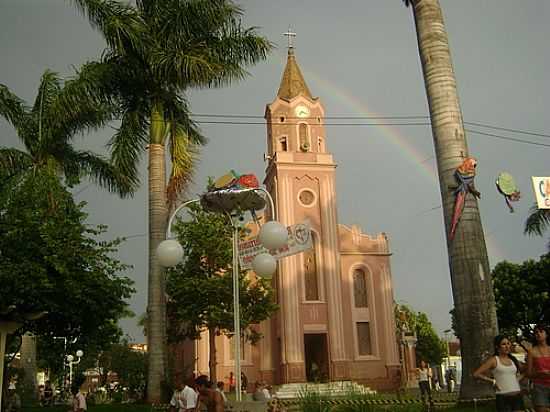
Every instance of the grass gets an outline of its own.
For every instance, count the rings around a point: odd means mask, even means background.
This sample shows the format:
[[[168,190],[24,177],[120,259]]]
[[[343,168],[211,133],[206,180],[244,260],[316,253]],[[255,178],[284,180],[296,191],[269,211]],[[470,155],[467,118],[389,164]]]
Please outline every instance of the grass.
[[[89,412],[151,412],[151,406],[144,404],[110,404],[108,405],[99,405],[89,406],[88,409]],[[70,409],[69,405],[61,405],[63,406],[45,407],[23,407],[21,411],[24,412],[66,412]]]

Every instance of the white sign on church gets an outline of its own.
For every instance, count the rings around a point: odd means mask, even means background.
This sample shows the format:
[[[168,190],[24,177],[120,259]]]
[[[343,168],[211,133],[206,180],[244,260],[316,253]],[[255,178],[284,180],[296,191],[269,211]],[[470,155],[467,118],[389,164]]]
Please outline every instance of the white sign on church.
[[[550,177],[532,177],[533,186],[537,203],[538,209],[550,209]]]
[[[239,243],[239,262],[242,269],[252,269],[252,261],[257,254],[267,252],[277,259],[297,254],[312,248],[313,244],[310,228],[308,222],[287,226],[288,234],[288,244],[281,248],[268,251],[260,242],[258,236]]]

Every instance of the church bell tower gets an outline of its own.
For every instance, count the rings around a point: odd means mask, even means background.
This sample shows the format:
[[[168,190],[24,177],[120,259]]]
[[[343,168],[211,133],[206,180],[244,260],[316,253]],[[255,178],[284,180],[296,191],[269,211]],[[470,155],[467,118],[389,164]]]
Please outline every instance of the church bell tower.
[[[279,221],[287,225],[309,221],[312,231],[314,248],[309,251],[282,259],[278,263],[278,271],[274,280],[280,312],[272,319],[271,337],[274,349],[272,365],[280,383],[309,381],[318,379],[345,380],[350,378],[350,362],[352,355],[346,347],[342,296],[342,284],[337,222],[335,178],[336,164],[328,151],[324,124],[325,112],[320,100],[312,95],[298,66],[291,40],[294,34],[288,31],[289,42],[287,62],[275,100],[266,106],[265,115],[267,126],[267,162],[265,184],[275,201]]]

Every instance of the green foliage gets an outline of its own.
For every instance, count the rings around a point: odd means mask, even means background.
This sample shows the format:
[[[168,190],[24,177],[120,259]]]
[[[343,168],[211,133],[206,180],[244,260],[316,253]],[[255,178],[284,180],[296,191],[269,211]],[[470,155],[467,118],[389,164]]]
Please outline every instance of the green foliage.
[[[539,209],[535,203],[531,208],[529,216],[526,220],[524,230],[524,234],[543,236],[544,232],[550,228],[550,209]],[[550,240],[548,244],[548,248],[550,251]]]
[[[442,360],[447,353],[447,348],[446,343],[439,338],[434,329],[426,314],[421,312],[415,312],[406,305],[396,305],[395,309],[396,323],[398,330],[410,333],[415,333],[417,338],[416,351],[416,357],[418,361],[424,360],[428,363],[437,365],[441,364]]]
[[[127,387],[131,393],[135,393],[141,390],[145,387],[147,366],[147,357],[145,353],[131,349],[127,340],[123,339],[119,343],[114,344],[100,355],[98,361],[98,365],[101,370],[106,371],[114,372],[118,375],[118,380],[122,387]]]
[[[539,321],[544,316],[548,319],[550,308],[550,263],[550,254],[541,256],[538,261],[530,260],[517,264],[504,261],[497,264],[493,270],[492,274],[499,326],[502,332],[512,337],[517,335],[518,330],[521,330],[522,336],[526,338],[531,338],[532,334],[531,326]]]
[[[273,46],[258,34],[256,28],[244,26],[241,21],[243,11],[231,1],[221,0],[170,0],[138,0],[134,4],[116,1],[102,2],[95,0],[72,0],[89,18],[91,23],[104,37],[108,45],[100,62],[90,62],[81,68],[80,75],[88,81],[87,94],[101,101],[114,101],[121,110],[121,125],[111,142],[112,155],[115,162],[128,176],[137,176],[137,165],[148,144],[168,145],[172,163],[172,170],[168,187],[169,200],[173,201],[189,182],[199,146],[207,141],[189,115],[190,111],[185,95],[190,88],[219,87],[243,78],[248,74],[246,68],[264,59]]]
[[[427,362],[433,365],[440,365],[447,352],[447,345],[438,336],[434,330],[432,325],[425,313],[418,312],[416,318],[416,331],[418,342],[417,340],[416,351],[417,359],[423,359]]]
[[[132,193],[136,182],[119,173],[118,169],[105,159],[91,152],[75,150],[71,144],[73,139],[82,132],[97,129],[104,126],[116,116],[116,107],[106,102],[101,102],[82,93],[83,83],[81,78],[77,77],[63,82],[55,72],[47,70],[42,76],[36,99],[31,108],[5,85],[0,84],[0,115],[12,125],[24,146],[24,150],[0,147],[0,189],[8,189],[15,186],[29,174],[37,170],[46,171],[63,178],[69,187],[78,184],[83,177],[89,178],[100,186],[124,196]]]
[[[198,205],[194,204],[189,207],[191,218],[185,221],[179,221],[175,229],[179,240],[183,247],[186,261],[168,273],[167,290],[170,298],[168,305],[169,323],[169,337],[176,341],[186,338],[194,339],[199,337],[201,331],[205,329],[213,329],[221,333],[233,332],[232,240],[232,227],[226,215],[206,212]],[[251,279],[244,273],[239,273],[241,328],[247,332],[249,338],[254,339],[259,337],[248,327],[268,318],[278,307],[273,303],[273,292],[271,286],[263,279]]]
[[[126,313],[127,301],[133,291],[131,280],[118,274],[129,268],[111,256],[116,252],[119,241],[100,241],[96,239],[106,231],[105,227],[93,228],[85,224],[86,215],[83,211],[83,204],[75,204],[70,194],[62,185],[56,175],[42,170],[36,170],[0,198],[0,295],[2,299],[0,309],[15,308],[14,313],[21,315],[40,312],[48,312],[42,319],[31,321],[25,320],[19,334],[28,331],[40,336],[43,340],[53,342],[53,336],[66,336],[70,340],[78,338],[78,349],[83,349],[88,345],[101,347],[119,340],[120,332],[116,321]],[[63,351],[56,351],[58,357]],[[69,346],[69,351],[77,349]]]

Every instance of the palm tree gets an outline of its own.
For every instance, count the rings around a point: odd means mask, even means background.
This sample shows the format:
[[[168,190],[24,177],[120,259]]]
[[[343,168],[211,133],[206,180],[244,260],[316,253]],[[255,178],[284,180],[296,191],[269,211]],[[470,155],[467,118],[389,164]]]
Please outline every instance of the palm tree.
[[[35,173],[49,173],[64,181],[69,187],[78,183],[82,177],[88,177],[99,185],[124,196],[132,194],[136,182],[119,173],[109,161],[91,152],[75,150],[71,144],[76,135],[88,130],[94,130],[103,126],[112,119],[115,114],[114,107],[86,99],[81,94],[82,83],[78,77],[63,83],[55,72],[46,71],[41,78],[38,93],[33,106],[29,107],[5,85],[0,84],[0,116],[7,120],[15,129],[19,138],[23,144],[24,150],[0,146],[0,191],[6,196],[26,178]],[[34,339],[28,335],[23,335],[21,351],[29,354],[29,358],[34,359],[36,351]],[[25,363],[26,378],[35,388],[36,363]],[[53,197],[50,201],[55,204]]]
[[[165,237],[168,211],[188,184],[198,148],[206,141],[190,117],[184,91],[194,87],[218,87],[243,78],[247,73],[244,68],[265,58],[271,46],[267,40],[257,35],[255,28],[244,28],[239,20],[243,11],[229,0],[136,0],[136,7],[113,0],[73,0],[105,38],[108,46],[101,61],[85,65],[80,72],[89,79],[89,93],[101,100],[110,99],[120,105],[122,114],[121,126],[111,140],[112,157],[115,163],[130,176],[135,176],[139,159],[144,151],[148,151],[149,217],[149,274],[148,283],[147,334],[149,351],[148,398],[149,402],[159,402],[161,397],[161,383],[165,378],[166,311],[164,274],[155,257],[155,249]],[[169,148],[172,167],[170,179],[166,184],[165,149]]]
[[[12,125],[24,146],[24,151],[14,148],[0,147],[0,187],[4,189],[14,187],[30,173],[43,172],[51,173],[64,180],[69,187],[79,183],[82,177],[87,177],[99,185],[124,197],[133,193],[137,182],[123,174],[108,160],[89,151],[77,150],[72,146],[73,139],[82,132],[99,129],[112,120],[116,113],[113,106],[85,98],[82,94],[82,84],[79,77],[63,82],[57,73],[47,70],[41,78],[37,96],[32,107],[27,106],[24,101],[12,92],[7,86],[0,84],[0,115]]]
[[[462,368],[463,370],[460,398],[469,399],[490,394],[491,389],[474,381],[471,372],[481,363],[484,356],[492,351],[492,340],[497,332],[497,325],[495,305],[486,247],[477,202],[474,196],[467,195],[464,210],[454,240],[447,234],[447,246],[457,326],[456,332],[461,342]],[[439,0],[403,0],[406,6],[412,6],[415,21],[419,52],[429,106],[437,163],[446,230],[449,235],[454,203],[454,193],[448,188],[456,185],[454,175],[456,168],[469,156],[458,97],[448,41]]]
[[[539,209],[536,204],[531,207],[529,215],[525,223],[524,234],[543,236],[544,232],[550,228],[550,209]],[[550,240],[547,246],[550,252]]]

